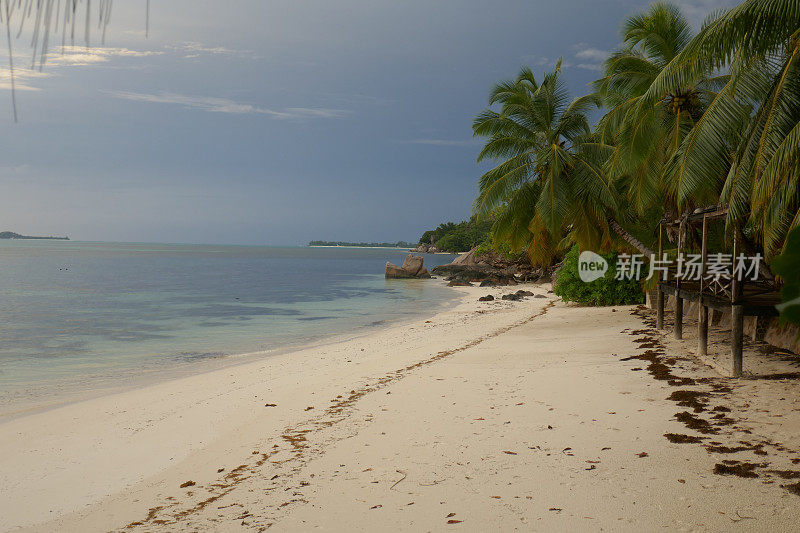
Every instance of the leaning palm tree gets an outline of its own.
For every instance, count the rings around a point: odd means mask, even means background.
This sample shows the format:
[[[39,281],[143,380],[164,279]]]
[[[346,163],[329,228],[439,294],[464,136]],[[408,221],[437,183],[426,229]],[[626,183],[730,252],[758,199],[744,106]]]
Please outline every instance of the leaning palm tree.
[[[479,194],[474,204],[474,211],[480,215],[498,211],[493,231],[494,241],[509,244],[514,251],[526,250],[534,264],[547,264],[558,250],[574,242],[584,246],[607,247],[611,242],[609,213],[616,212],[616,192],[601,168],[610,148],[598,142],[591,130],[585,112],[596,103],[593,94],[571,101],[560,75],[562,63],[559,59],[554,71],[546,74],[539,84],[530,68],[523,68],[515,79],[496,84],[491,93],[489,106],[499,106],[499,110],[487,109],[477,116],[473,125],[474,135],[487,138],[477,161],[494,160],[499,163],[480,177]]]
[[[678,201],[683,203],[710,179],[719,179],[723,183],[720,200],[729,206],[728,231],[748,237],[770,257],[781,250],[789,230],[800,226],[800,0],[748,0],[728,11],[719,13],[656,78],[642,99],[643,108],[653,104],[675,87],[691,84],[706,72],[722,69],[730,69],[730,78],[692,132],[684,141],[671,165],[678,187]]]

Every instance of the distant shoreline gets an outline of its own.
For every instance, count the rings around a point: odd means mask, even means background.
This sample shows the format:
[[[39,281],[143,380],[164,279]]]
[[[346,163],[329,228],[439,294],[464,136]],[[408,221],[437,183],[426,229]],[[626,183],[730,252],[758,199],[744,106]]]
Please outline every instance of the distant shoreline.
[[[5,232],[0,232],[0,239],[15,240],[71,240],[68,236],[61,237],[51,236],[33,236],[23,235],[8,231],[3,231]]]
[[[396,247],[364,246],[355,246],[333,245],[309,245],[308,248],[337,248],[360,249],[384,249],[391,250],[406,251],[412,253],[412,249],[405,247]],[[425,253],[427,255],[459,255],[459,252],[436,252],[432,254]]]

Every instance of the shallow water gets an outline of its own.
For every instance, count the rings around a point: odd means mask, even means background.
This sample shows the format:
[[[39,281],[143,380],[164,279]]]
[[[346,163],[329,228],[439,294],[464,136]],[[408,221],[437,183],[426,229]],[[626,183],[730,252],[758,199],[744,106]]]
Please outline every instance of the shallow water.
[[[330,335],[358,333],[372,327],[431,312],[453,300],[456,294],[435,282],[420,280],[385,280],[382,273],[386,260],[400,264],[407,250],[378,249],[186,245],[13,240],[0,243],[0,415],[18,411],[21,404],[52,403],[81,391],[119,388],[145,378],[194,371],[229,362],[232,355],[254,352],[269,352],[314,341]],[[453,260],[449,255],[424,256],[427,268]]]

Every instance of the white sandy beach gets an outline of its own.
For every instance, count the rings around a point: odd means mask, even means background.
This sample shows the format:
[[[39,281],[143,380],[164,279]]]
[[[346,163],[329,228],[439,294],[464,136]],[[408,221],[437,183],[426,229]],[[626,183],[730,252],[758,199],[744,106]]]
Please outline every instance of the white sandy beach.
[[[465,294],[462,303],[429,319],[383,329],[352,340],[312,348],[74,404],[0,424],[0,530],[71,531],[325,530],[330,531],[549,530],[798,530],[800,497],[780,486],[798,482],[800,414],[797,380],[729,380],[690,356],[691,340],[677,342],[650,330],[633,307],[581,308],[555,301],[547,286],[524,287],[542,296],[518,302],[477,302],[478,295],[512,293],[512,288],[458,288]],[[713,473],[722,460],[735,461],[750,478]],[[708,422],[699,433],[674,418],[681,411]],[[667,365],[672,381],[654,379],[647,369],[655,363]],[[675,391],[700,391],[698,402],[678,406]],[[701,443],[671,443],[664,433],[700,438]],[[645,358],[655,346],[657,361]],[[645,359],[622,360],[641,353]]]

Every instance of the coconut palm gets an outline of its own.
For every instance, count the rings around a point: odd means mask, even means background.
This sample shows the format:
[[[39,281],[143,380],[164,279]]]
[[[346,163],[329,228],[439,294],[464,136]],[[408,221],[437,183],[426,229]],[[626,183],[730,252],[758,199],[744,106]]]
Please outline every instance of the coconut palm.
[[[496,211],[496,221],[493,232],[495,241],[510,244],[513,250],[526,249],[535,264],[549,263],[556,251],[573,242],[592,247],[609,246],[612,223],[607,214],[616,212],[617,195],[602,169],[603,162],[608,156],[610,148],[600,143],[592,133],[585,112],[595,104],[595,96],[591,95],[571,101],[560,75],[562,63],[559,59],[554,71],[546,74],[539,84],[530,68],[523,68],[515,79],[499,83],[492,89],[489,104],[499,106],[499,110],[487,109],[477,116],[473,125],[474,135],[488,139],[477,160],[497,160],[498,164],[480,177],[479,194],[474,204],[475,213],[481,215]]]
[[[800,227],[800,54],[800,0],[748,0],[734,8],[716,15],[656,78],[642,99],[642,107],[649,106],[675,87],[685,86],[711,70],[730,69],[730,78],[681,147],[670,165],[678,187],[677,198],[682,203],[711,180],[724,177],[720,200],[729,206],[728,231],[748,236],[770,256],[781,251],[787,233],[791,228]]]
[[[705,71],[698,71],[696,76],[673,85],[642,106],[643,96],[651,93],[652,84],[690,42],[692,37],[690,26],[678,7],[659,1],[642,13],[631,16],[624,21],[622,31],[623,43],[620,49],[612,53],[605,63],[605,76],[593,84],[598,96],[608,110],[596,127],[603,143],[614,144],[614,151],[607,163],[607,172],[624,189],[627,200],[637,216],[639,224],[644,219],[656,222],[665,212],[669,218],[675,218],[679,212],[676,183],[667,164],[697,123],[727,77],[712,77]],[[721,175],[713,185],[702,191],[706,197],[686,199],[703,201],[714,195],[713,189],[719,190],[723,179]]]

